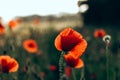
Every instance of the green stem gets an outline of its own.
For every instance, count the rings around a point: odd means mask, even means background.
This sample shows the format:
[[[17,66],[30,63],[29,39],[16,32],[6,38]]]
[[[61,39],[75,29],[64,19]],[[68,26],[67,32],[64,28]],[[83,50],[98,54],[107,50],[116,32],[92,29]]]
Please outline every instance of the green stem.
[[[72,70],[73,80],[77,80],[76,77],[74,68],[72,68]]]
[[[113,69],[113,80],[116,80],[116,73]]]
[[[9,74],[5,73],[2,73],[0,77],[0,80],[12,80],[14,78],[8,73]]]
[[[84,68],[82,68],[81,71],[81,75],[80,80],[85,80],[84,73],[85,75]]]
[[[108,49],[108,45],[106,45],[106,70],[107,76],[107,80],[109,80],[109,60]]]
[[[62,51],[60,56],[59,63],[59,80],[62,80],[63,74],[64,65],[63,67],[64,62],[64,57],[63,59],[64,52]]]
[[[44,78],[42,77],[40,77],[40,80],[44,80]]]
[[[0,76],[0,80],[4,80],[3,76]]]

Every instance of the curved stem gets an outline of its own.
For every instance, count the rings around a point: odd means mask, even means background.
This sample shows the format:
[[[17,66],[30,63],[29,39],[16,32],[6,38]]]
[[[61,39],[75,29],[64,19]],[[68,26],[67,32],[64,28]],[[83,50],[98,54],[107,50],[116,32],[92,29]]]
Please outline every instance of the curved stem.
[[[85,75],[84,68],[82,68],[81,71],[81,75],[80,80],[85,80],[84,73]]]
[[[72,70],[73,80],[77,80],[76,77],[74,68],[72,68]]]

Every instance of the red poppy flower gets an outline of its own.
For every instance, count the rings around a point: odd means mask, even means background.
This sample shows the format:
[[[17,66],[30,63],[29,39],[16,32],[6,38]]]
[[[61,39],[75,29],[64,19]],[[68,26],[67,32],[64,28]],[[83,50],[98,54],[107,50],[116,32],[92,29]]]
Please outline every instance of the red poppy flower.
[[[64,55],[64,58],[68,66],[69,65],[70,67],[79,68],[80,68],[84,66],[84,62],[80,59],[78,58],[76,59],[70,54],[66,55]]]
[[[75,57],[73,58],[77,58],[81,56],[85,50],[87,46],[87,44],[86,40],[84,40],[81,34],[71,28],[67,28],[65,29],[56,37],[55,42],[55,47],[60,51],[68,51],[68,54],[71,54]]]
[[[65,73],[69,78],[71,75],[71,69],[68,65],[65,69]]]
[[[87,43],[85,39],[83,39],[82,35],[76,31],[71,28],[67,28],[65,29],[56,37],[55,42],[55,47],[60,51],[65,51],[66,52],[67,50],[67,54],[64,55],[64,57],[66,61],[66,63],[70,66],[75,68],[79,68],[83,66],[83,61],[80,59],[79,58],[83,53],[85,50],[87,46]]]
[[[5,30],[4,25],[3,27],[2,23],[0,23],[0,34],[4,34]]]
[[[45,72],[40,72],[40,77],[44,78],[46,76]]]
[[[18,70],[19,65],[17,61],[13,58],[10,58],[12,57],[5,55],[7,56],[0,56],[0,72],[6,73],[15,72]]]
[[[26,39],[23,43],[23,47],[26,48],[24,49],[31,53],[34,53],[38,51],[38,47],[36,41],[31,39],[27,40]]]
[[[11,20],[10,22],[9,20],[8,26],[11,28],[15,28],[18,24],[16,20]]]
[[[57,69],[55,65],[51,65],[50,67],[49,65],[49,69],[52,71],[55,71]]]
[[[97,38],[102,37],[106,35],[106,33],[104,29],[98,29],[94,31],[94,37]]]
[[[34,18],[34,23],[35,25],[39,25],[40,21],[41,20],[37,17]]]

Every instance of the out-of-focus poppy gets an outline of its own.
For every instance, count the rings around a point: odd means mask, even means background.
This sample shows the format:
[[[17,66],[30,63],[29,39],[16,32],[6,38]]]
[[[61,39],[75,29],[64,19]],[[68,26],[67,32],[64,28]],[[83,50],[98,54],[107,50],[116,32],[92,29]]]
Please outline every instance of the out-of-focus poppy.
[[[18,62],[13,58],[9,57],[11,56],[6,55],[4,56],[0,56],[0,72],[5,73],[16,72],[18,70],[19,66]]]
[[[0,34],[4,34],[5,32],[5,28],[0,21]]]
[[[27,39],[29,40],[25,40],[23,43],[23,46],[25,50],[31,53],[34,53],[38,51],[38,47],[36,41],[31,39]]]
[[[78,65],[79,63],[79,67],[80,65],[79,62],[80,64],[81,60],[79,60],[79,58],[83,53],[85,50],[87,46],[87,43],[85,39],[83,39],[83,36],[79,33],[71,28],[67,28],[65,29],[61,32],[60,33],[56,38],[55,41],[55,46],[59,51],[63,51],[68,53],[67,54],[66,53],[64,57],[66,61],[66,62],[73,67],[78,68]],[[74,63],[73,61],[77,62],[74,64],[70,63],[70,61]]]
[[[18,24],[16,20],[11,20],[10,22],[9,20],[8,26],[11,28],[15,28]]]
[[[34,23],[35,25],[39,25],[40,21],[41,20],[37,17],[34,18]]]
[[[97,80],[97,75],[94,73],[92,73],[91,76],[92,80]]]
[[[25,66],[22,68],[22,72],[25,73],[28,71],[28,66]]]
[[[80,59],[78,58],[76,59],[70,54],[66,55],[64,55],[65,60],[68,66],[69,65],[70,67],[79,68],[80,68],[84,66],[84,62]]]
[[[55,71],[57,69],[55,65],[50,65],[49,68],[51,71]]]
[[[46,76],[45,72],[40,72],[40,77],[44,78]]]
[[[94,32],[94,37],[96,38],[103,37],[107,34],[106,33],[104,29],[96,29]]]
[[[18,18],[16,19],[17,23],[20,23],[18,24],[22,23],[23,19],[22,18]]]
[[[68,65],[65,69],[65,73],[69,78],[71,75],[71,69]]]

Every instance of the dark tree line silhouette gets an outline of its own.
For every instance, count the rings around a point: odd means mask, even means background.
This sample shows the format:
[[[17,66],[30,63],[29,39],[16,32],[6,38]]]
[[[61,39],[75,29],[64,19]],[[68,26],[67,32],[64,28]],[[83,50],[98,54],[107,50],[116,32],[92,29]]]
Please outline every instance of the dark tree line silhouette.
[[[108,25],[120,25],[120,0],[89,0],[87,1],[82,3],[82,4],[87,3],[89,6],[89,8],[87,12],[83,13],[84,21],[85,24],[100,24],[105,25],[103,24]]]

